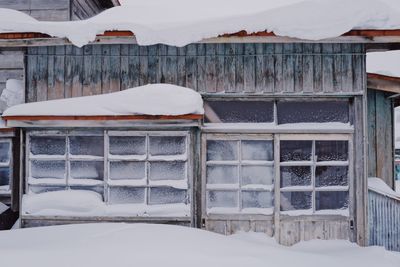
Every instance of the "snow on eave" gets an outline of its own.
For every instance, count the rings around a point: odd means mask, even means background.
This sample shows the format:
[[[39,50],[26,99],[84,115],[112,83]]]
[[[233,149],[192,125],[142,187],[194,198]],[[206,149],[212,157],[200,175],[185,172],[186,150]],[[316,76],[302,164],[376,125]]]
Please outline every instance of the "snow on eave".
[[[374,177],[369,177],[368,180],[368,189],[380,194],[381,194],[386,196],[400,201],[400,193],[398,193],[391,189],[382,179]]]

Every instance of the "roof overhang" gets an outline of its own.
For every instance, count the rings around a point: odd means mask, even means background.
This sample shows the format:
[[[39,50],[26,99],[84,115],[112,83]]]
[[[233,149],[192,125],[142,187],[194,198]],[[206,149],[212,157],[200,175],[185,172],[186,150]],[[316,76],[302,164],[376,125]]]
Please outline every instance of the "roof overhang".
[[[367,88],[370,89],[382,91],[395,94],[400,94],[400,78],[398,77],[389,76],[380,74],[372,73],[368,73],[367,76]]]

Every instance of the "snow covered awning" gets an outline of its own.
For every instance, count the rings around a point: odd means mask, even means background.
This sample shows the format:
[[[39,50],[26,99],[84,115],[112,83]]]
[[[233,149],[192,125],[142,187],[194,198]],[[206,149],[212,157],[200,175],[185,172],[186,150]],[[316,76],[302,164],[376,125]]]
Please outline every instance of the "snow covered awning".
[[[202,118],[204,113],[202,98],[200,94],[191,89],[169,84],[149,84],[147,85],[107,94],[55,100],[46,101],[16,105],[7,109],[3,114],[3,119],[7,121],[7,125],[22,126],[17,121],[30,121],[29,125],[37,125],[44,122],[46,126],[52,126],[52,122],[57,121],[132,121],[154,120],[159,121],[184,120],[198,120]]]

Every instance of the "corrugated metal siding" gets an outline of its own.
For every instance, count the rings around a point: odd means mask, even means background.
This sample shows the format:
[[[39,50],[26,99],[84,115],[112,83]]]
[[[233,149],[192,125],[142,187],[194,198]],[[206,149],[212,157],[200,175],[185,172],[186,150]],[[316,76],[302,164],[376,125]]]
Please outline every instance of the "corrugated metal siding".
[[[386,249],[394,251],[400,251],[400,201],[380,194],[373,191],[369,190],[369,206],[368,210],[369,224],[369,245],[384,246]]]
[[[205,94],[278,95],[282,96],[299,95],[348,95],[361,94],[365,86],[365,51],[363,45],[352,44],[228,44],[193,44],[180,48],[163,45],[144,46],[132,45],[88,45],[83,48],[69,46],[28,48],[27,65],[28,92],[30,102],[59,98],[107,93],[150,83],[170,83],[185,86]]]

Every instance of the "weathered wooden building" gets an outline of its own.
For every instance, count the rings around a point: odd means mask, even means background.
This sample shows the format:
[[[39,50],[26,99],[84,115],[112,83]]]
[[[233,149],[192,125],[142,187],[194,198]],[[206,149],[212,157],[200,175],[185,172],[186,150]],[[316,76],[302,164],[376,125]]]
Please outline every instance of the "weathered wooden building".
[[[242,230],[264,232],[286,245],[315,238],[328,239],[347,239],[366,246],[369,242],[367,176],[376,173],[390,181],[390,170],[386,175],[381,156],[390,158],[389,144],[381,145],[378,130],[373,131],[369,124],[379,126],[392,120],[382,120],[377,112],[380,94],[367,91],[366,52],[370,49],[390,49],[399,42],[398,32],[354,31],[347,35],[322,42],[304,42],[263,33],[258,36],[234,36],[217,38],[179,48],[165,45],[138,46],[132,35],[117,32],[97,38],[96,43],[77,48],[60,39],[48,38],[45,46],[42,39],[35,43],[35,34],[28,40],[9,40],[4,34],[0,46],[12,44],[26,47],[24,70],[26,101],[33,102],[110,93],[150,83],[170,83],[190,88],[202,94],[205,111],[204,117],[167,118],[146,116],[142,117],[29,116],[5,116],[8,126],[18,128],[19,149],[14,150],[21,164],[14,182],[20,179],[19,195],[74,190],[96,191],[108,207],[115,205],[139,204],[148,208],[156,206],[161,209],[171,204],[184,204],[189,211],[182,216],[164,209],[161,216],[146,212],[134,215],[114,213],[110,215],[78,214],[61,215],[24,213],[24,202],[21,208],[21,222],[24,227],[52,224],[100,221],[143,221],[177,223],[227,234]],[[127,175],[117,177],[117,168],[128,170]],[[375,112],[368,106],[375,102]],[[368,139],[380,144],[372,146]],[[160,172],[168,175],[155,177]],[[393,140],[389,130],[387,136]]]

